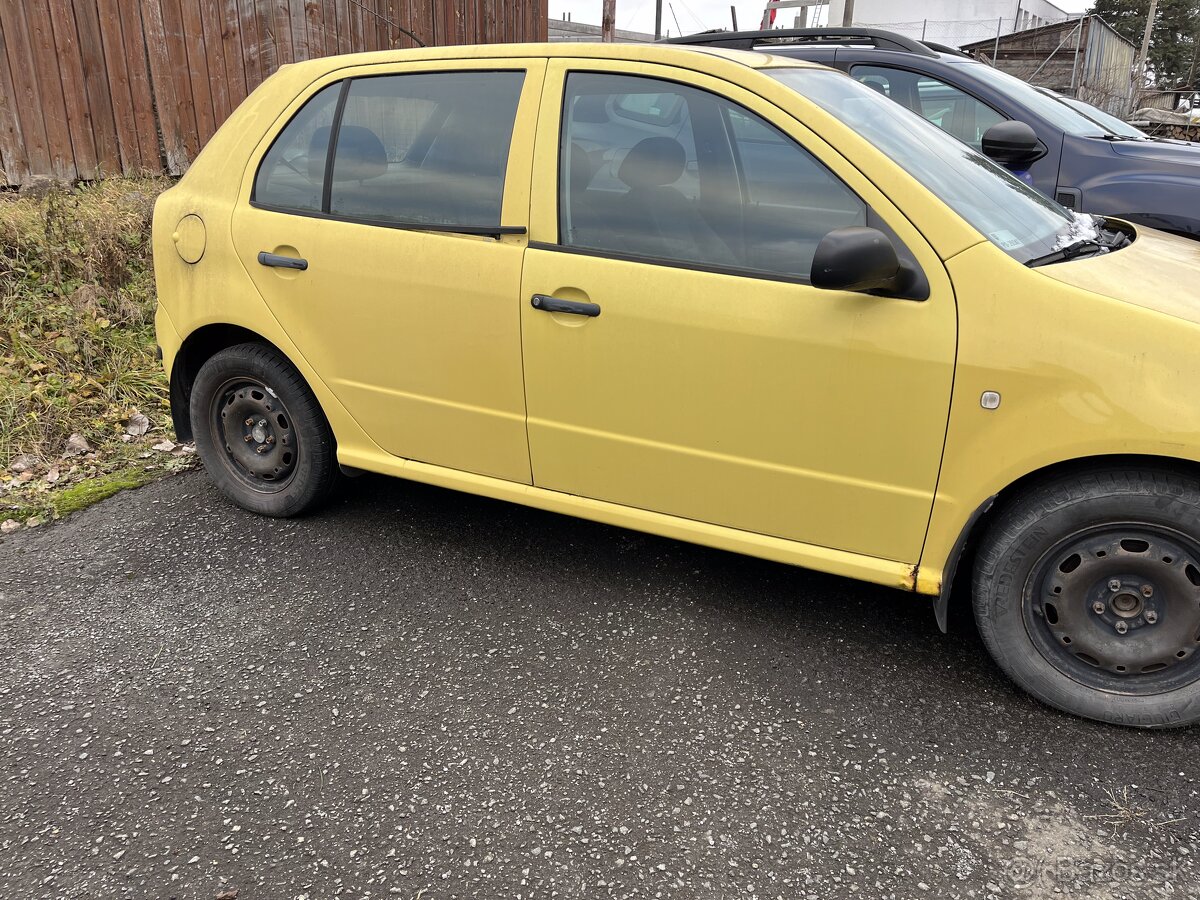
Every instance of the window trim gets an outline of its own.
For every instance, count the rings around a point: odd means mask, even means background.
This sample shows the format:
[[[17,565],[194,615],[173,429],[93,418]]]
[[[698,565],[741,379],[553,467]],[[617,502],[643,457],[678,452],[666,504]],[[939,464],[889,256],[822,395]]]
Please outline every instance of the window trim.
[[[498,238],[504,235],[522,235],[528,232],[527,226],[475,226],[452,224],[413,223],[385,220],[279,207],[250,200],[249,205],[253,208],[276,213],[330,221],[389,228],[396,230],[488,236]]]
[[[427,71],[393,71],[344,77],[322,85],[312,93],[274,134],[259,159],[253,176],[248,204],[253,208],[287,215],[410,231],[486,236],[498,239],[505,235],[525,235],[528,231],[527,226],[480,226],[453,224],[408,223],[331,213],[332,189],[332,173],[335,161],[335,151],[346,103],[353,81],[375,78],[448,73],[459,74],[487,74],[519,72],[522,76],[521,88],[517,101],[519,111],[521,99],[526,90],[529,68],[462,69],[452,68]],[[340,88],[335,105],[323,175],[321,211],[301,210],[259,202],[256,198],[257,186],[262,167],[276,142],[314,98],[340,81]],[[505,168],[511,156],[511,135]],[[501,205],[503,211],[504,192],[502,188]],[[516,130],[516,122],[514,113],[514,135]]]
[[[334,111],[334,116],[331,125],[323,176],[321,212],[326,215],[330,215],[332,198],[332,175],[334,167],[336,149],[341,127],[344,110],[350,92],[353,79],[348,77],[342,80],[341,87]]]

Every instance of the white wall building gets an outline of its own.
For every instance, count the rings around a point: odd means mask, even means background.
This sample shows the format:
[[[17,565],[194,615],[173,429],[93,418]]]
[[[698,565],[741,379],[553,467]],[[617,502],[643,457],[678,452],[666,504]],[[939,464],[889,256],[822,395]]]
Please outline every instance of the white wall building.
[[[854,24],[882,27],[915,38],[922,38],[956,47],[975,41],[1036,27],[1070,18],[1069,14],[1046,0],[916,0],[900,3],[895,0],[854,0]],[[827,22],[835,26],[842,21],[845,0],[830,0]]]

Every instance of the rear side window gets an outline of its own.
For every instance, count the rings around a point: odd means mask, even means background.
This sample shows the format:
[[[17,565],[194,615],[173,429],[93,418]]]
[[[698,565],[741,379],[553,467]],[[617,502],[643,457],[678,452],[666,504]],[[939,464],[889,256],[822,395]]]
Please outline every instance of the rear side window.
[[[351,217],[414,224],[481,226],[499,226],[505,172],[524,72],[452,72],[379,77],[355,80],[350,87],[338,135],[333,168],[330,213]]]
[[[320,213],[322,206],[322,189],[330,134],[341,86],[339,82],[322,90],[295,115],[275,141],[263,159],[256,178],[253,196],[256,203],[274,208]]]
[[[283,210],[313,211],[336,217],[392,225],[460,227],[499,227],[505,174],[524,73],[519,71],[425,73],[361,78],[329,88],[312,99],[279,136],[261,165],[255,188],[255,203]],[[326,154],[332,140],[333,158],[326,183]]]

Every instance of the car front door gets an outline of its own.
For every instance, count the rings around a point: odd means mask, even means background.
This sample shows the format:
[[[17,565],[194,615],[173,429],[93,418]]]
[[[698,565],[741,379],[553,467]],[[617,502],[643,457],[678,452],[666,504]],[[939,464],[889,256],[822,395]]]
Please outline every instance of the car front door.
[[[956,319],[953,294],[941,263],[916,231],[869,181],[803,126],[750,91],[699,73],[592,60],[550,63],[536,148],[531,238],[524,269],[521,314],[533,483],[549,489],[889,560],[916,562],[929,517],[945,433],[954,363]],[[813,288],[807,278],[817,242],[836,227],[869,224],[889,229],[929,279],[929,296],[921,302]]]
[[[263,140],[245,175],[232,229],[238,255],[274,315],[318,375],[379,446],[397,456],[525,483],[530,482],[518,317],[515,306],[526,239],[530,160],[544,60],[447,62],[349,69],[313,86]]]

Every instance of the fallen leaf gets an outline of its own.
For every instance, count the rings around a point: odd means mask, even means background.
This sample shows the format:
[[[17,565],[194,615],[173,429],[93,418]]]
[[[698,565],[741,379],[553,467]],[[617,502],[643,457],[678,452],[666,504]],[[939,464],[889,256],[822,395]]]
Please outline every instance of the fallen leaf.
[[[23,483],[26,483],[32,480],[36,476],[32,470],[24,470],[17,475],[17,480]]]
[[[45,476],[45,481],[50,484],[55,484],[60,478],[60,469],[56,466],[50,469]]]
[[[18,474],[31,470],[36,466],[38,461],[36,457],[28,454],[21,454],[14,459],[9,467],[11,471]]]
[[[239,893],[239,888],[232,888],[224,891],[218,894],[213,900],[237,900]]]
[[[152,449],[161,452],[170,452],[174,450],[176,446],[174,442],[168,439],[165,439],[153,445]]]
[[[63,455],[68,457],[90,452],[91,448],[86,439],[78,433],[73,433],[68,439],[66,443],[66,448]]]
[[[125,431],[128,435],[135,436],[140,436],[145,434],[149,429],[150,424],[148,418],[143,414],[135,410],[128,419],[126,424]]]

